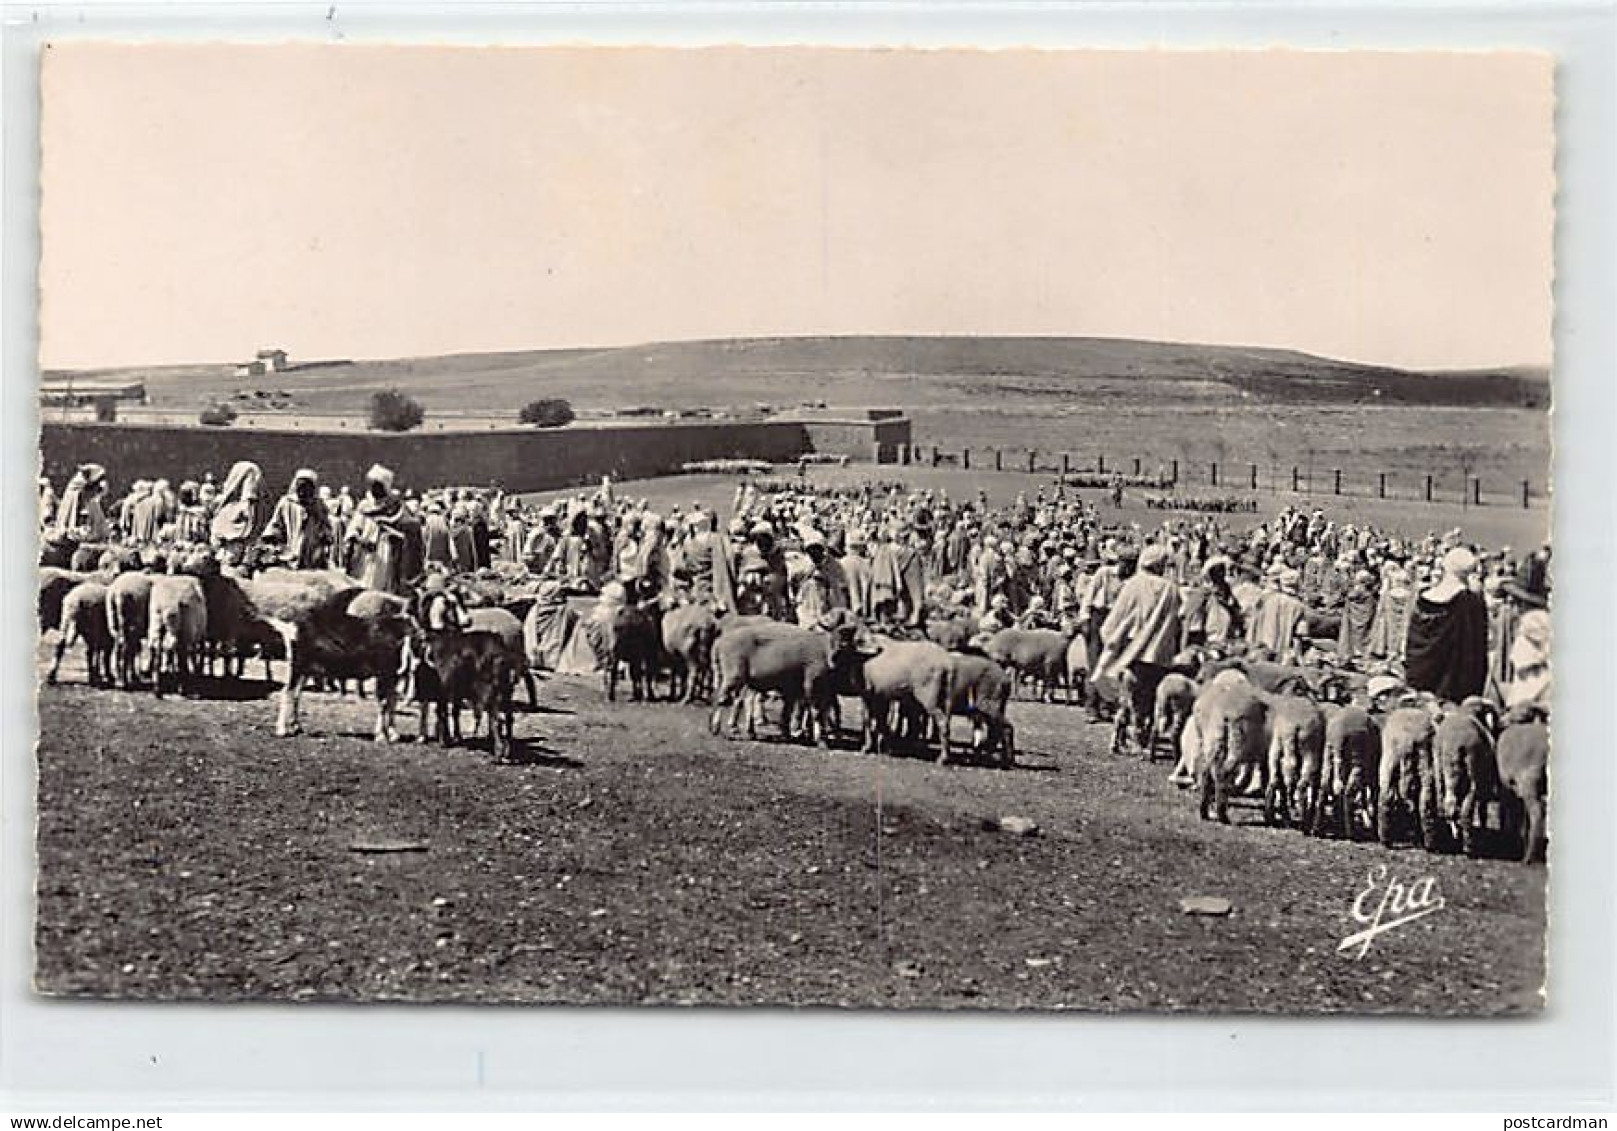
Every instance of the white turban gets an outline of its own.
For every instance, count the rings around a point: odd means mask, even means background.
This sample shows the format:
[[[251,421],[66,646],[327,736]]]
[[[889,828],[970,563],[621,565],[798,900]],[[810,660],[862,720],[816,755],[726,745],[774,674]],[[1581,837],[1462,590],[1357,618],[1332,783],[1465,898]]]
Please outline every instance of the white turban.
[[[1442,559],[1442,566],[1445,572],[1456,577],[1467,577],[1474,571],[1477,565],[1477,560],[1474,554],[1468,549],[1458,545],[1445,553]]]

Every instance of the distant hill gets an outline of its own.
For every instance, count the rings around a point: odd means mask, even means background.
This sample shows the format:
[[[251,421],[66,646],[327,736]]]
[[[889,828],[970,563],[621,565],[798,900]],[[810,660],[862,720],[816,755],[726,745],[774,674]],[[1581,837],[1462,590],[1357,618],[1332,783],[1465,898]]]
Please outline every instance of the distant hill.
[[[954,404],[987,394],[1041,399],[1073,397],[1104,383],[1113,395],[1188,398],[1243,396],[1267,402],[1547,407],[1551,395],[1548,372],[1522,367],[1459,371],[1412,371],[1329,359],[1291,350],[1073,337],[891,337],[766,338],[669,342],[612,348],[543,350],[299,365],[289,372],[239,378],[230,364],[46,373],[46,377],[129,375],[143,377],[155,404],[191,405],[256,389],[288,390],[304,407],[330,411],[356,410],[375,389],[398,386],[433,408],[506,411],[538,396],[565,396],[584,408],[651,403],[667,407],[796,401],[808,396],[835,401],[903,404]]]

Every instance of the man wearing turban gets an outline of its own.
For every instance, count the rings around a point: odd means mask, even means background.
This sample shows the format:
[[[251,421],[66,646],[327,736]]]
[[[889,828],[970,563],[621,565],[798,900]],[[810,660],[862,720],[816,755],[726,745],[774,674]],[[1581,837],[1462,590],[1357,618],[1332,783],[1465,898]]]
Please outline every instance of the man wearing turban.
[[[346,533],[356,549],[353,573],[357,580],[368,588],[391,593],[402,593],[404,586],[406,519],[402,499],[393,489],[394,472],[378,463],[367,472],[365,494],[359,501]]]
[[[329,514],[318,493],[318,477],[313,470],[305,468],[295,473],[286,493],[276,504],[260,540],[279,547],[281,560],[293,569],[322,569],[329,561],[333,535]]]

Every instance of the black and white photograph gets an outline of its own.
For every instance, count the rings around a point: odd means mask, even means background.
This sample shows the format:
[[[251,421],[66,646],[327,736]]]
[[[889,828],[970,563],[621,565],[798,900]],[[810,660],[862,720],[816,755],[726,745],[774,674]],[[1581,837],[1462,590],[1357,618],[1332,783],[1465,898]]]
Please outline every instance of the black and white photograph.
[[[1555,58],[1526,51],[1092,50],[123,43],[59,40],[40,59],[35,994],[120,1001],[421,1003],[1480,1017],[1537,1013],[1576,984],[1548,983],[1546,898],[1559,830],[1550,821]]]

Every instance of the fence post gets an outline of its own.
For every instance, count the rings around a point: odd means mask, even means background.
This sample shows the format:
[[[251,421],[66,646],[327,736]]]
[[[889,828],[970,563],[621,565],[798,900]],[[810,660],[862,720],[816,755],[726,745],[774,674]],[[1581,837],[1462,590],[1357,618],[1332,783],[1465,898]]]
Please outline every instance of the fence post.
[[[1105,457],[1103,453],[1097,456],[1097,463],[1098,473],[1105,474],[1106,470]]]
[[[1135,456],[1133,459],[1133,474],[1137,476],[1141,474],[1142,461],[1140,456]]]
[[[1003,454],[1001,449],[995,447],[994,452],[994,466],[996,471],[1003,471]]]
[[[1333,493],[1338,496],[1342,494],[1341,485],[1342,473],[1340,469],[1333,469]]]
[[[1061,470],[1063,475],[1070,473],[1070,453],[1063,452],[1061,456]]]
[[[1424,497],[1426,502],[1431,502],[1433,498],[1433,477],[1429,472],[1425,477]]]
[[[962,449],[962,469],[969,470],[971,466],[971,459],[969,446]]]
[[[1210,465],[1210,481],[1212,486],[1216,487],[1218,484],[1218,463],[1214,460]]]
[[[1298,493],[1300,490],[1300,470],[1298,466],[1294,465],[1291,472],[1291,476],[1292,484],[1291,489],[1292,493]]]
[[[1171,462],[1171,469],[1172,485],[1177,487],[1179,476],[1179,462],[1178,458],[1173,458]]]
[[[1472,489],[1472,498],[1474,505],[1481,506],[1481,481],[1479,476],[1471,481]]]
[[[1378,484],[1377,493],[1379,499],[1386,499],[1387,473],[1383,471],[1378,473]]]
[[[1249,464],[1249,486],[1251,490],[1256,491],[1258,487],[1258,466],[1255,464]]]
[[[1035,473],[1036,469],[1036,451],[1030,449],[1028,452],[1027,469],[1029,474]]]
[[[1529,480],[1524,479],[1522,482],[1522,503],[1524,510],[1530,506],[1530,485]]]
[[[934,444],[932,448],[931,464],[935,469],[939,464],[939,448]]]

